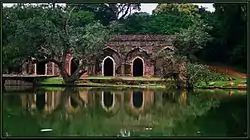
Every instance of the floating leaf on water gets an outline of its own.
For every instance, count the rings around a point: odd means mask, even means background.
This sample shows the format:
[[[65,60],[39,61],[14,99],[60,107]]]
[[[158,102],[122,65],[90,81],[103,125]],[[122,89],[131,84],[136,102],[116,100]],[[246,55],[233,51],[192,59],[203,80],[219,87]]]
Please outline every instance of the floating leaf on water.
[[[53,130],[51,129],[42,129],[39,131],[44,132],[49,132]]]

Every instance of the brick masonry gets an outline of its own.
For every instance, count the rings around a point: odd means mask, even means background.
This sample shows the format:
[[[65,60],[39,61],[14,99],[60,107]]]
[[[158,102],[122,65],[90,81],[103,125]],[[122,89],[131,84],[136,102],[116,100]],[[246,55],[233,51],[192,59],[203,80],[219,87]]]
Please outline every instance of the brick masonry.
[[[118,35],[116,36],[112,36],[110,40],[104,48],[103,50],[104,54],[103,56],[99,56],[95,58],[96,64],[89,67],[88,70],[83,76],[90,75],[100,76],[103,75],[103,71],[104,67],[103,63],[106,57],[112,58],[114,61],[113,65],[115,65],[115,76],[133,76],[133,63],[136,58],[140,59],[143,63],[143,76],[160,76],[161,72],[162,58],[157,56],[160,52],[169,51],[173,50],[174,48],[168,39],[174,36],[160,35]],[[47,62],[47,75],[60,75],[60,72],[57,65],[56,65],[51,62]],[[26,67],[23,70],[23,74],[35,74],[35,65],[30,62],[25,63]],[[71,71],[71,61],[74,56],[69,53],[66,58],[66,70],[70,75]]]

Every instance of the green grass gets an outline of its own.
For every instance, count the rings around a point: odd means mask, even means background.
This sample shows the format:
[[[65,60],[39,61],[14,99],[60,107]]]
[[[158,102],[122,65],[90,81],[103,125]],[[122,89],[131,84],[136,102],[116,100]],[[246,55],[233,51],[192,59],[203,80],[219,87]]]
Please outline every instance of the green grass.
[[[246,83],[246,79],[239,78],[235,78],[235,80],[229,81],[216,81],[210,82],[207,84],[204,82],[199,83],[195,86],[202,87],[210,86],[221,87],[238,87],[238,84],[244,84]],[[232,85],[228,84],[231,82],[235,83]]]
[[[95,79],[108,79],[106,80],[111,79],[115,79],[117,78],[125,80],[135,80],[150,81],[155,81],[162,80],[161,78],[157,77],[136,77],[122,76],[115,76],[117,77],[109,76],[85,76],[87,77],[82,77],[79,79],[90,79],[88,80]]]
[[[125,85],[123,84],[119,85],[107,83],[96,83],[90,82],[86,83],[82,82],[80,82],[76,85],[83,86],[90,86],[107,87],[123,87],[140,88],[165,88],[165,86],[164,85],[150,84],[133,85]],[[54,77],[52,78],[48,78],[39,82],[39,84],[48,85],[63,85],[64,83],[62,78],[60,77]],[[112,79],[115,77],[96,77],[92,76],[94,77],[89,77],[91,80],[92,78],[99,79]],[[136,77],[137,79],[144,80],[148,80],[148,77],[147,79],[142,77]],[[137,80],[133,77],[130,79],[128,78],[130,77],[124,78],[123,76],[123,80],[127,80],[129,79],[130,81],[132,78],[134,79],[132,80]],[[51,90],[47,87],[46,89],[47,89]]]
[[[95,86],[102,87],[122,87],[141,88],[165,88],[165,85],[155,84],[146,84],[136,85],[132,85],[118,84],[120,85],[108,83],[99,83],[87,82],[87,83],[79,81],[80,82],[76,85],[83,86],[92,86],[97,87]],[[232,77],[235,79],[231,82],[234,82],[234,85],[228,85],[229,81],[214,81],[210,82],[207,84],[204,82],[203,82],[196,84],[196,87],[200,88],[205,87],[222,87],[229,88],[227,87],[237,88],[238,86],[238,84],[242,84],[246,83],[246,79],[239,78],[237,77]],[[127,80],[146,81],[161,81],[161,79],[157,77],[148,78],[142,77],[121,77],[95,76],[88,76],[90,77],[82,78],[81,79],[89,80],[92,79],[111,79],[120,78],[123,80]],[[45,85],[63,85],[64,83],[63,79],[60,77],[54,77],[52,78],[48,78],[39,82],[40,84]]]
[[[63,78],[59,77],[55,77],[51,78],[48,78],[38,82],[41,84],[64,84]]]

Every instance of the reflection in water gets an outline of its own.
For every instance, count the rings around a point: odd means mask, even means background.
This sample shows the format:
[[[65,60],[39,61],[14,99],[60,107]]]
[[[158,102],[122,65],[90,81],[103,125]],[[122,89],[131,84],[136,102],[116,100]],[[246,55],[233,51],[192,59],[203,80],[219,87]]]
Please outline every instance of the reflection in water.
[[[113,106],[114,101],[114,97],[112,93],[108,91],[104,91],[102,97],[103,95],[103,103],[105,107],[109,109],[110,108]]]
[[[141,108],[143,104],[143,95],[142,91],[134,91],[133,94],[133,106],[136,108]]]
[[[72,96],[68,97],[70,98],[70,102],[72,107],[77,108],[78,106],[77,102],[74,100]]]
[[[36,94],[36,105],[37,109],[41,111],[42,110],[43,110],[45,106],[45,101],[46,103],[45,99],[45,95],[47,94],[43,93],[39,93],[41,94]]]
[[[159,91],[120,89],[108,89],[110,90],[97,89],[90,91],[86,89],[78,90],[65,90],[59,91],[46,91],[46,93],[40,93],[34,94],[30,93],[14,94],[4,93],[3,100],[3,124],[5,133],[12,136],[31,136],[48,135],[38,131],[38,128],[50,128],[54,131],[51,135],[59,136],[72,135],[80,135],[85,136],[92,135],[115,136],[120,135],[120,129],[129,132],[130,136],[139,136],[143,134],[153,136],[196,136],[200,135],[205,136],[244,136],[246,131],[246,116],[247,112],[245,108],[246,104],[246,96],[238,94],[228,95],[227,92],[223,93],[218,92],[212,93],[201,92],[187,93],[187,91]],[[33,115],[29,112],[32,107],[36,106],[36,110],[50,110],[48,115],[47,111],[40,112],[32,111]],[[73,91],[75,93],[68,93]]]

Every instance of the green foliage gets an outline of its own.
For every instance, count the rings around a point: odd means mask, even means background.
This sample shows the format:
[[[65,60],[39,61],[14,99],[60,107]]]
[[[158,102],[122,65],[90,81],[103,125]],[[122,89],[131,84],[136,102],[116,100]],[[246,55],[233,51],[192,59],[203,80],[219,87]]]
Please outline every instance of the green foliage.
[[[214,37],[214,41],[209,43],[209,47],[200,53],[200,57],[210,61],[219,61],[231,65],[235,65],[240,66],[246,69],[247,58],[246,51],[246,46],[247,48],[246,41],[247,28],[246,15],[246,4],[228,4],[214,3],[215,11],[216,12],[208,14],[206,11],[201,14],[204,20],[212,26],[213,26],[213,30],[209,33]]]
[[[228,81],[228,79],[232,77],[225,75],[217,73],[215,73],[210,70],[209,70],[207,66],[201,64],[197,64],[187,63],[186,69],[187,68],[188,79],[188,83],[192,86],[194,86],[201,83],[206,82],[204,83],[209,84],[209,82],[222,81]]]
[[[140,10],[140,4],[138,3],[130,4],[132,3],[105,3],[101,4],[80,4],[68,5],[77,7],[77,10],[90,11],[88,12],[94,13],[94,16],[96,20],[100,21],[101,24],[105,25],[105,26],[110,24],[110,22],[115,21],[122,20],[127,16],[131,14],[131,11],[136,10]]]
[[[41,59],[45,57],[49,60],[57,60],[58,64],[65,61],[63,55],[69,51],[73,51],[74,57],[78,60],[83,60],[83,64],[80,68],[86,66],[89,58],[92,55],[99,52],[107,41],[109,35],[113,30],[108,26],[104,26],[97,21],[94,20],[94,14],[90,12],[86,11],[78,10],[76,11],[72,8],[64,9],[61,7],[52,7],[48,5],[39,5],[35,6],[29,5],[19,6],[21,5],[8,8],[6,6],[3,10],[4,19],[3,28],[4,41],[3,46],[4,54],[3,52],[4,59],[4,63],[7,67],[15,62],[19,63],[18,67],[23,63],[16,60],[21,60],[25,61],[26,58],[33,57]],[[7,59],[11,56],[14,51],[15,53],[10,60]]]
[[[154,13],[158,14],[167,13],[171,13],[180,14],[182,13],[188,15],[193,15],[198,14],[196,13],[200,10],[199,9],[197,5],[189,4],[160,4],[160,6],[159,4],[153,12]]]
[[[177,49],[176,50],[176,54],[184,56],[186,56],[190,59],[191,59],[190,56],[195,54],[197,52],[205,47],[207,43],[208,42],[212,40],[212,38],[208,31],[211,27],[206,24],[201,20],[194,20],[194,24],[188,28],[187,29],[183,29],[180,33],[177,33],[175,38],[171,41],[173,41],[173,43]]]
[[[169,13],[161,14],[156,14],[150,15],[146,13],[142,12],[138,13],[135,13],[130,16],[127,17],[125,21],[120,22],[124,25],[122,33],[125,34],[164,34],[171,35],[177,33],[181,31],[181,29],[185,29],[192,25],[193,24],[192,17],[188,15],[180,13],[180,14]]]

